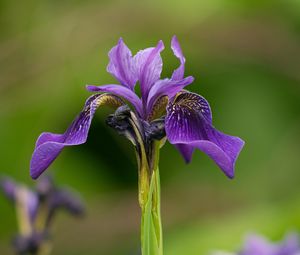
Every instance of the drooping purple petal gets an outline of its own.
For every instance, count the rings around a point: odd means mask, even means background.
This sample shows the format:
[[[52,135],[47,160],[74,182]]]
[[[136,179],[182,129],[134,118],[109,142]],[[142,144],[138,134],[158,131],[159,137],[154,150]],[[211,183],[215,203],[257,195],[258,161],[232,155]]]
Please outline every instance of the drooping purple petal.
[[[36,142],[36,146],[34,151],[32,157],[30,165],[30,173],[32,178],[35,179],[41,175],[57,157],[65,146],[69,146],[78,145],[86,142],[88,134],[92,119],[96,110],[100,105],[107,104],[114,104],[119,106],[122,105],[122,101],[118,98],[112,95],[106,94],[97,94],[88,98],[82,111],[75,119],[65,133],[63,134],[42,133]]]
[[[151,87],[160,77],[162,69],[162,60],[160,54],[160,52],[164,49],[164,45],[162,41],[159,41],[159,42],[155,48],[148,48],[140,51],[133,57],[134,61],[135,69],[136,74],[140,82],[142,98],[146,102],[148,93]]]
[[[182,155],[186,163],[189,163],[191,161],[193,153],[195,149],[195,148],[189,145],[185,144],[174,144],[175,146],[179,151]]]
[[[113,75],[121,84],[133,90],[137,79],[134,68],[132,54],[131,52],[122,39],[123,38],[120,38],[118,44],[111,49],[108,55],[109,55],[110,61],[107,67],[107,71]]]
[[[88,91],[95,92],[104,92],[113,94],[117,96],[119,96],[130,102],[135,108],[139,115],[142,116],[143,114],[143,112],[142,103],[140,99],[134,92],[127,88],[119,85],[114,84],[110,84],[110,85],[97,86],[91,85],[87,85],[86,87]]]
[[[171,80],[178,80],[183,79],[184,75],[185,67],[185,59],[181,48],[178,40],[176,36],[173,36],[172,40],[171,41],[171,47],[175,56],[180,60],[180,66],[173,72]]]
[[[244,144],[244,142],[240,138],[231,136],[224,134],[217,130],[212,125],[212,117],[209,104],[204,98],[194,93],[183,92],[175,98],[175,100],[168,105],[165,127],[168,140],[173,144],[184,144],[193,148],[198,148],[212,158],[227,176],[231,178],[234,176],[234,164]],[[190,159],[191,152],[183,154],[186,159]]]
[[[171,79],[158,80],[151,88],[148,95],[147,104],[147,115],[151,112],[153,105],[154,104],[156,100],[162,96],[167,96],[170,98],[174,97],[175,95],[185,87],[190,84],[194,81],[194,77],[190,76],[180,80],[169,80]]]

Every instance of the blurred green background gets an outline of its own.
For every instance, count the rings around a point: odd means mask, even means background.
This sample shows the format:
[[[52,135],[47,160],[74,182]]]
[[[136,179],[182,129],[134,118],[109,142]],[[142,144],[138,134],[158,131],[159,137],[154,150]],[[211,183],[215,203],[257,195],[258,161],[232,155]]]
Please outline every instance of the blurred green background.
[[[177,34],[187,60],[186,74],[195,76],[196,80],[188,89],[201,94],[210,102],[214,117],[214,125],[224,132],[242,137],[247,143],[236,164],[236,176],[234,180],[228,180],[207,156],[199,152],[195,153],[192,163],[186,166],[177,150],[168,144],[161,151],[162,211],[164,227],[165,251],[166,255],[205,254],[214,249],[235,250],[241,245],[244,236],[250,232],[259,232],[274,240],[280,239],[289,230],[300,230],[300,29],[300,0],[239,0],[233,1],[219,0],[111,1],[31,0],[21,1],[1,0],[0,5],[0,172],[30,185],[35,185],[29,176],[29,162],[36,138],[43,131],[62,133],[80,110],[90,93],[85,90],[85,84],[106,84],[115,80],[105,71],[108,60],[107,53],[121,35],[134,53],[138,50],[155,45],[159,39],[163,39],[166,47],[162,55],[164,60],[163,77],[169,76],[178,64],[169,47],[172,35]],[[135,255],[139,251],[139,210],[137,202],[137,171],[133,149],[129,142],[104,125],[109,109],[99,110],[94,120],[88,141],[85,145],[66,149],[50,169],[59,184],[68,185],[81,192],[87,207],[87,217],[78,221],[63,214],[58,217],[54,233],[54,255],[101,254]],[[17,230],[14,210],[2,195],[0,201],[0,255],[11,254],[10,239]]]

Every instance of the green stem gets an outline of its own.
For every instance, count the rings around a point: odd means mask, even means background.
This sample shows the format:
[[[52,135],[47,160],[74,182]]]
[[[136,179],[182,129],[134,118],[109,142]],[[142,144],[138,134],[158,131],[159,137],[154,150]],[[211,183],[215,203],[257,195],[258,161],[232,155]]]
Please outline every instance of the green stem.
[[[140,161],[140,174],[139,185],[143,187],[148,187],[143,192],[144,203],[140,204],[142,212],[141,227],[141,233],[142,255],[163,255],[163,246],[162,229],[160,207],[160,183],[158,163],[159,159],[159,155],[160,143],[156,142],[153,146],[153,152],[150,164],[144,165],[142,164],[149,161],[143,161],[143,156],[147,156],[142,154],[142,158]],[[142,184],[145,180],[144,175],[148,176],[148,181],[149,185]]]

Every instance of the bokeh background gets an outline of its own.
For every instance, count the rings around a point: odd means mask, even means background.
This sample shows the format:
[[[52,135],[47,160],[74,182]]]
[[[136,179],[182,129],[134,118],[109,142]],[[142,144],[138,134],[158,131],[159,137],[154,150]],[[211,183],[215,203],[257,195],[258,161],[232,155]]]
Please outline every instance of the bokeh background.
[[[90,95],[85,89],[85,84],[100,85],[115,81],[105,70],[108,62],[107,53],[121,35],[133,52],[156,44],[159,39],[164,39],[166,49],[162,54],[164,61],[163,77],[169,76],[178,64],[169,47],[172,35],[177,35],[187,58],[186,74],[195,76],[196,80],[189,88],[207,98],[213,110],[214,125],[224,132],[241,137],[247,142],[236,164],[236,178],[229,181],[211,160],[201,152],[195,153],[192,164],[186,165],[176,150],[168,144],[161,151],[162,211],[164,227],[165,255],[206,254],[213,249],[234,250],[241,245],[245,235],[250,232],[262,233],[273,240],[281,239],[286,232],[300,230],[300,6],[300,0],[209,0],[122,1],[70,0],[19,1],[1,0],[0,7],[0,172],[30,185],[35,185],[29,176],[29,162],[36,138],[42,131],[63,132],[82,107],[86,98]],[[85,145],[66,149],[50,169],[59,184],[71,186],[81,193],[86,202],[87,214],[83,220],[76,220],[63,214],[58,217],[54,233],[54,255],[101,254],[137,254],[139,249],[139,210],[137,202],[137,171],[133,149],[129,142],[104,125],[109,109],[101,109],[96,113],[88,141]],[[0,195],[0,255],[11,254],[10,239],[17,230],[14,210],[4,197]]]

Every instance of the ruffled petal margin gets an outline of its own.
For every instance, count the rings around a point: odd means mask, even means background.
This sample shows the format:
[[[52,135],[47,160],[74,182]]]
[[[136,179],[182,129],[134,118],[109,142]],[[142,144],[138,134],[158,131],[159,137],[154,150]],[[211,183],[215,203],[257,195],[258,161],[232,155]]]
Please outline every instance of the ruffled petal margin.
[[[184,56],[178,40],[176,36],[173,36],[172,40],[171,41],[171,47],[175,56],[180,60],[180,66],[173,72],[171,80],[178,80],[183,79],[184,75],[185,67],[185,58]]]

